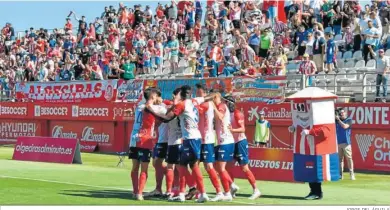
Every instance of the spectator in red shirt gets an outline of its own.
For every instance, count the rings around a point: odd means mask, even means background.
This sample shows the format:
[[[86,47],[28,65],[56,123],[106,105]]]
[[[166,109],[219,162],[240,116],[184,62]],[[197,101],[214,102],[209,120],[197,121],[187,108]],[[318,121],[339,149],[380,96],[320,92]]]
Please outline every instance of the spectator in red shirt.
[[[316,65],[312,60],[311,62],[310,57],[307,53],[303,55],[303,60],[300,65],[299,68],[299,73],[306,75],[306,84],[307,86],[311,86],[313,81],[314,76],[317,71]]]

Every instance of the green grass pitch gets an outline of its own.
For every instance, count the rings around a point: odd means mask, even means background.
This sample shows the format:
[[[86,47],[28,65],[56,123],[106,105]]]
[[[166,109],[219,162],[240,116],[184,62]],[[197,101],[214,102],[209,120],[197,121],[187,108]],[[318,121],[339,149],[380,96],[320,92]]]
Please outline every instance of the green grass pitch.
[[[124,167],[116,167],[119,158],[114,155],[90,154],[86,153],[82,154],[83,165],[71,165],[17,161],[12,160],[13,148],[7,147],[0,147],[0,205],[183,205],[157,199],[138,201],[131,198],[131,183],[129,174],[132,163],[126,159]],[[390,175],[381,175],[356,173],[356,181],[345,180],[323,184],[324,199],[319,201],[306,201],[301,199],[308,194],[308,184],[258,181],[258,186],[263,194],[261,198],[253,201],[247,199],[253,191],[246,180],[235,180],[240,187],[237,198],[230,202],[225,202],[197,204],[193,201],[189,201],[183,204],[190,205],[292,205],[378,205],[390,205]],[[154,189],[155,183],[153,167],[150,167],[148,181],[145,191],[150,191]],[[214,197],[214,190],[207,176],[205,176],[206,187],[210,197]],[[345,178],[349,178],[349,174],[345,174]]]

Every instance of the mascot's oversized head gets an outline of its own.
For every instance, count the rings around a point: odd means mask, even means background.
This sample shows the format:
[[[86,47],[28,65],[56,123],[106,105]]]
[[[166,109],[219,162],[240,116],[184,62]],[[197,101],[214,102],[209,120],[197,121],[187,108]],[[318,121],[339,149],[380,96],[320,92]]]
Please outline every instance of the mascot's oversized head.
[[[292,119],[294,127],[300,126],[305,129],[311,129],[315,125],[334,123],[335,119],[334,112],[334,100],[338,97],[331,93],[319,88],[313,87],[309,87],[290,96],[287,98],[291,101]]]

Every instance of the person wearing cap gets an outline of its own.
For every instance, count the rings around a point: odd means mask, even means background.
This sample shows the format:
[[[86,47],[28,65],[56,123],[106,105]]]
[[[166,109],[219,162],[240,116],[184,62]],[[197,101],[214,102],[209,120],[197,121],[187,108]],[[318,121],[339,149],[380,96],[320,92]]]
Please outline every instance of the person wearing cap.
[[[266,147],[269,142],[270,138],[270,128],[271,126],[268,120],[265,119],[265,113],[266,112],[262,111],[258,114],[260,114],[259,119],[256,120],[255,127],[255,132],[254,143],[256,147]]]
[[[313,61],[315,64],[318,71],[323,71],[324,64],[325,46],[325,39],[322,37],[321,36],[319,31],[318,31],[314,33],[313,52]]]
[[[304,54],[303,59],[299,67],[299,72],[304,75],[306,76],[306,82],[305,80],[306,86],[312,86],[313,79],[315,74],[317,71],[316,65],[311,59],[310,61],[310,57],[308,54]]]
[[[372,48],[370,46],[370,53],[375,56],[376,64],[376,70],[375,70],[377,74],[376,81],[376,97],[375,102],[379,102],[380,100],[380,86],[382,85],[383,87],[382,102],[386,102],[388,81],[390,70],[390,59],[389,57],[385,55],[384,49],[380,49],[378,52],[379,55],[376,55]]]

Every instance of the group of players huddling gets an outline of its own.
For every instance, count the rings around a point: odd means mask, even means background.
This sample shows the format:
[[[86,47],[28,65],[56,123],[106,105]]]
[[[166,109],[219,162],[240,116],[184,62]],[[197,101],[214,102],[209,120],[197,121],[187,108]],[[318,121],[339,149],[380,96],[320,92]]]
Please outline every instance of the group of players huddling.
[[[154,196],[164,197],[170,201],[181,201],[190,200],[197,196],[197,202],[216,201],[231,201],[239,189],[229,171],[235,160],[239,163],[248,180],[253,188],[253,195],[248,199],[255,199],[261,196],[261,192],[257,189],[255,177],[248,167],[248,144],[245,134],[244,114],[235,108],[235,101],[233,97],[229,96],[222,97],[220,92],[208,93],[205,86],[197,83],[196,98],[192,98],[192,90],[190,86],[183,86],[173,91],[172,100],[162,100],[160,90],[156,88],[149,88],[144,91],[144,101],[139,104],[136,110],[133,130],[131,135],[129,157],[132,161],[131,179],[132,179],[134,197],[138,200],[142,200],[147,196]],[[156,174],[156,189],[149,193],[143,194],[148,175],[148,168],[151,156],[153,157],[153,164]],[[205,168],[216,191],[216,196],[210,200],[206,192],[199,163],[204,162]],[[162,183],[164,175],[166,179],[166,192],[162,194]],[[187,184],[189,188],[188,194],[186,191]],[[220,178],[222,189],[219,180]]]

